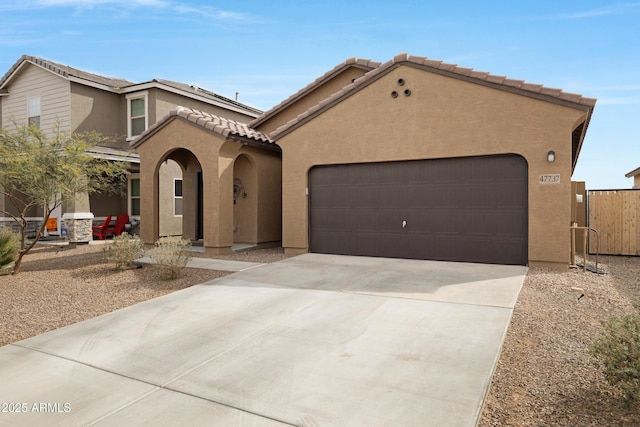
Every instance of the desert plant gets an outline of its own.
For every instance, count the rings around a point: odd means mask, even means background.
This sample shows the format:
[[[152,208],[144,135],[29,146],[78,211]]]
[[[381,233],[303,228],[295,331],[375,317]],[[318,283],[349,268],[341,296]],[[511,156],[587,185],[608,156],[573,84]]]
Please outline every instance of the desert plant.
[[[144,242],[137,236],[130,235],[124,231],[118,236],[114,237],[113,241],[106,243],[103,248],[103,252],[107,260],[115,263],[115,268],[119,270],[131,267],[135,259],[140,258],[144,253]]]
[[[175,279],[179,277],[182,269],[185,267],[191,258],[191,242],[178,237],[162,237],[156,242],[153,250],[151,251],[150,256],[153,261],[155,266],[160,269],[162,279]]]
[[[18,235],[8,228],[5,228],[0,231],[0,274],[6,274],[10,273],[16,259],[17,259],[20,248],[20,241]]]
[[[19,274],[22,259],[36,244],[44,232],[46,223],[54,209],[62,205],[63,200],[74,200],[80,194],[122,194],[126,186],[128,164],[124,162],[97,159],[88,152],[99,144],[110,143],[110,139],[94,132],[86,133],[72,133],[64,131],[57,122],[51,135],[47,135],[40,129],[34,126],[15,126],[10,129],[0,127],[0,196],[6,200],[0,207],[0,214],[12,218],[16,225],[20,236],[20,247],[13,274]],[[31,212],[38,207],[43,208],[43,220],[31,242],[27,241],[28,218]]]
[[[626,403],[640,402],[640,303],[634,304],[638,312],[621,316],[613,316],[603,322],[604,334],[591,345],[589,351],[602,365],[605,377],[609,383],[620,388],[624,395]]]

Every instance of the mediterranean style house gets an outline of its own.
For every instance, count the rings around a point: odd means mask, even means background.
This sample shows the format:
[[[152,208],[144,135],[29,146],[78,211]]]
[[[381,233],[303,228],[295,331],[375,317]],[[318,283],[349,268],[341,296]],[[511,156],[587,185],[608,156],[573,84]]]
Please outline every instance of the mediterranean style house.
[[[60,233],[64,223],[76,221],[88,222],[104,220],[105,216],[126,213],[139,220],[143,199],[140,194],[140,162],[138,154],[128,144],[178,105],[183,106],[241,122],[251,121],[261,114],[260,110],[201,88],[187,84],[158,79],[140,83],[94,74],[41,58],[25,55],[18,60],[0,80],[0,126],[9,129],[13,126],[35,125],[50,134],[57,124],[61,130],[73,132],[96,131],[113,138],[113,142],[96,148],[91,154],[97,157],[128,162],[131,170],[126,198],[93,196],[88,200],[65,205],[53,215],[57,220],[52,233]],[[160,233],[164,235],[182,234],[182,171],[177,163],[169,160],[159,168],[163,199],[162,208],[158,213],[161,222]],[[42,212],[34,211],[29,219],[34,230],[42,221]],[[0,227],[10,222],[12,218],[0,217]],[[0,196],[0,209],[6,208],[4,199]]]
[[[183,169],[182,234],[187,238],[201,240],[207,252],[228,253],[238,242],[263,245],[281,244],[289,255],[307,252],[539,266],[566,268],[570,259],[570,227],[574,195],[571,181],[596,100],[556,89],[403,53],[384,63],[352,58],[332,69],[278,105],[246,124],[189,106],[174,108],[131,142],[143,166],[140,174],[141,236],[148,244],[162,235],[162,183],[160,166],[174,160]]]

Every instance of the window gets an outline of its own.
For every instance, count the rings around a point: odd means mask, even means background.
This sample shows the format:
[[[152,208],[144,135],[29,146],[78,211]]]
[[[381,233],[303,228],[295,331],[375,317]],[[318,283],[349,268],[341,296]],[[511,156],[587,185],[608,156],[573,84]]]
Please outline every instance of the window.
[[[129,212],[130,216],[140,216],[140,181],[139,174],[133,174],[129,180]]]
[[[40,96],[38,95],[36,96],[32,96],[27,98],[27,120],[29,126],[34,126],[40,129],[40,116],[41,112],[40,103]]]
[[[183,200],[182,179],[174,179],[174,216],[183,216]]]
[[[148,107],[147,109],[148,92],[141,93],[143,94],[127,95],[127,102],[128,126],[128,138],[131,139],[139,135],[147,129],[148,125]]]

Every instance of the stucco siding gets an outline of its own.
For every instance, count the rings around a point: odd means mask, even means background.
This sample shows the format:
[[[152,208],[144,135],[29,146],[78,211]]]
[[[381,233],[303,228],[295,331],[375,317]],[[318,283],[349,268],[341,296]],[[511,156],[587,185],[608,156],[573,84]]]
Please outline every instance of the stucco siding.
[[[171,110],[177,106],[181,106],[191,108],[222,117],[224,117],[244,123],[251,121],[254,117],[232,111],[203,102],[189,98],[170,92],[158,89],[150,89],[149,99],[150,109],[149,113],[150,117],[149,125],[158,121],[168,114]]]
[[[2,102],[2,124],[8,128],[14,122],[20,126],[27,124],[27,98],[34,96],[40,96],[40,128],[47,133],[51,133],[58,122],[61,130],[70,130],[70,81],[34,65],[25,65],[9,86],[9,94],[0,98]]]
[[[527,161],[529,172],[529,262],[564,262],[569,260],[569,236],[571,184],[571,135],[573,128],[586,115],[583,111],[432,73],[402,65],[277,141],[283,151],[283,245],[293,251],[306,251],[308,247],[308,210],[306,193],[309,169],[315,165],[391,161],[505,154],[519,154]],[[539,184],[540,174],[560,174],[560,184]],[[548,150],[555,150],[556,162],[548,163],[546,159]],[[397,84],[400,77],[406,82],[403,87]],[[400,93],[396,98],[391,96],[392,90]],[[404,95],[405,90],[411,91],[409,96]]]
[[[87,86],[71,82],[71,127],[73,131],[81,132],[96,131],[111,137],[116,137],[120,142],[124,141],[127,131],[126,105],[124,101],[123,96]]]
[[[293,119],[297,116],[331,95],[339,91],[356,79],[363,76],[367,71],[356,67],[351,67],[315,89],[304,97],[260,125],[257,129],[267,134],[282,125]]]
[[[166,164],[161,165],[159,171],[159,209],[158,213],[159,217],[159,232],[160,236],[173,236],[182,235],[182,215],[175,215],[174,206],[174,179],[182,179],[182,171],[179,164],[171,160],[167,160]]]

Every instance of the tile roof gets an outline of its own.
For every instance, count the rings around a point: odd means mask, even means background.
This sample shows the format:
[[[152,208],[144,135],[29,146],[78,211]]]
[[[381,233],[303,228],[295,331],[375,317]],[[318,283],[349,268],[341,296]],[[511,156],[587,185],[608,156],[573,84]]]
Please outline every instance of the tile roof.
[[[327,109],[347,97],[353,92],[365,86],[401,64],[417,67],[429,71],[452,77],[460,78],[468,81],[539,98],[545,100],[572,104],[592,111],[597,99],[584,97],[578,94],[564,92],[560,89],[546,87],[542,85],[529,83],[519,80],[510,79],[506,77],[466,68],[425,57],[413,56],[402,52],[389,61],[375,68],[342,89],[273,131],[269,136],[276,139],[318,113]]]
[[[27,55],[23,55],[8,71],[0,80],[0,93],[6,93],[6,90],[2,89],[15,73],[27,62],[37,65],[45,69],[55,73],[66,79],[72,77],[84,81],[89,85],[94,84],[104,86],[117,93],[124,93],[134,91],[139,87],[150,85],[157,87],[161,86],[169,87],[185,93],[184,95],[188,97],[195,95],[211,101],[214,103],[221,103],[226,107],[233,107],[250,116],[255,117],[262,114],[262,110],[247,105],[215,93],[192,85],[161,79],[154,79],[148,82],[142,83],[136,83],[123,79],[112,77],[107,77],[74,68],[45,59]]]
[[[250,126],[255,127],[263,123],[275,115],[329,80],[349,68],[354,67],[369,71],[379,67],[382,63],[366,59],[351,57],[342,63],[337,65],[332,69],[322,75],[309,84],[258,117],[249,123]]]
[[[236,101],[200,87],[179,82],[162,79],[154,79],[150,82],[156,82],[160,84],[175,88],[185,92],[211,99],[211,100],[220,101],[226,104],[233,105],[244,110],[247,110],[256,114],[262,114],[262,110],[249,106],[240,102]]]
[[[171,111],[129,144],[133,147],[138,146],[156,132],[176,118],[185,120],[203,128],[223,138],[227,139],[239,140],[242,142],[252,142],[257,143],[264,147],[277,148],[275,144],[269,137],[262,133],[253,129],[246,124],[193,109],[182,107],[177,107]]]
[[[28,55],[23,55],[8,71],[0,80],[0,87],[2,87],[9,78],[26,62],[30,62],[57,74],[65,78],[72,76],[80,79],[114,88],[120,88],[136,84],[127,80],[111,77],[107,77],[84,71],[71,67],[48,60]]]

